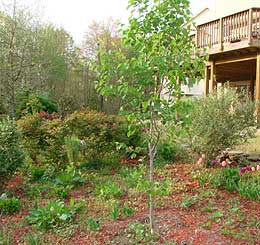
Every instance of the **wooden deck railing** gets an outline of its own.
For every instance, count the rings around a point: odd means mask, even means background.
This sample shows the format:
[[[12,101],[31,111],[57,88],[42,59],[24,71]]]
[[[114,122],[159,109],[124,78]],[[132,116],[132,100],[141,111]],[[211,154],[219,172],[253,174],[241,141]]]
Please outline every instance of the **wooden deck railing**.
[[[230,44],[239,42],[244,41],[248,41],[249,47],[252,40],[260,40],[260,8],[253,8],[238,13],[215,20],[198,26],[197,29],[197,38],[196,36],[197,47],[202,48],[218,48],[220,52],[226,44]]]

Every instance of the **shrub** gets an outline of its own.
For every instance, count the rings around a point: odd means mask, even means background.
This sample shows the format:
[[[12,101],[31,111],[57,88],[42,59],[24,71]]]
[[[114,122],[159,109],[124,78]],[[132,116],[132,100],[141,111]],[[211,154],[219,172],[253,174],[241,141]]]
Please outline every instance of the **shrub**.
[[[62,172],[58,174],[55,180],[56,184],[59,185],[66,187],[67,186],[71,186],[80,185],[84,183],[84,179],[83,179],[74,171],[62,171]]]
[[[88,229],[91,231],[98,231],[100,228],[100,223],[98,219],[91,217],[87,219]]]
[[[60,167],[64,164],[66,155],[64,150],[62,146],[64,141],[64,137],[62,133],[62,121],[57,118],[50,118],[48,115],[46,118],[46,113],[37,113],[32,115],[27,115],[18,120],[17,122],[20,127],[22,132],[24,145],[31,158],[35,163],[39,164],[48,162],[49,163],[51,162]]]
[[[164,141],[165,142],[160,142],[157,149],[157,154],[159,159],[162,159],[166,161],[171,162],[175,160],[177,156],[177,155],[180,151],[179,147],[176,145],[175,145],[170,142],[166,142]]]
[[[74,199],[71,199],[69,204],[67,206],[64,202],[60,201],[49,201],[47,202],[47,206],[36,206],[33,210],[29,211],[29,216],[26,217],[30,224],[33,224],[44,230],[49,230],[63,225],[69,222],[71,222],[74,216],[79,210],[82,206],[82,203],[75,204]]]
[[[24,116],[17,122],[21,128],[23,136],[23,141],[26,149],[34,163],[41,164],[55,164],[56,169],[65,169],[69,162],[78,165],[84,162],[90,165],[100,165],[114,161],[119,162],[119,154],[116,142],[122,142],[127,146],[134,146],[140,142],[140,135],[138,131],[130,139],[127,136],[127,123],[121,118],[114,116],[109,116],[99,112],[85,110],[80,112],[75,112],[64,120],[52,116],[43,112]]]
[[[231,147],[253,136],[255,129],[255,116],[254,118],[255,105],[248,97],[244,95],[243,98],[233,90],[223,91],[225,90],[221,90],[216,93],[213,93],[206,97],[201,98],[196,101],[193,109],[190,115],[190,125],[188,128],[188,132],[189,138],[187,143],[189,144],[194,153],[205,154],[207,161],[214,159],[218,153],[226,148]]]
[[[58,112],[58,108],[57,104],[53,101],[46,95],[39,94],[34,92],[32,92],[29,90],[23,90],[18,96],[17,110],[17,114],[18,118],[22,117],[24,115],[38,113],[42,111],[44,111],[49,113]]]
[[[20,200],[16,198],[8,198],[6,194],[2,194],[2,196],[0,198],[0,213],[5,214],[12,214],[16,212],[20,209],[21,205]]]
[[[74,112],[71,116],[67,117],[64,123],[64,135],[73,135],[79,139],[83,142],[84,146],[81,151],[81,153],[87,161],[92,162],[100,162],[105,161],[109,158],[116,158],[118,154],[117,150],[117,146],[116,142],[124,143],[127,146],[139,144],[140,140],[140,134],[136,133],[135,137],[127,138],[127,123],[121,118],[115,116],[111,116],[101,113],[93,111],[89,111],[85,110],[80,112]]]
[[[31,179],[33,182],[37,182],[41,180],[45,173],[45,168],[37,166],[31,166],[29,170],[30,172]]]
[[[19,132],[16,124],[13,120],[9,119],[5,119],[2,121],[0,121],[0,190],[5,186],[7,182],[17,169],[19,167],[22,165],[24,158],[24,152],[21,145],[21,136]]]

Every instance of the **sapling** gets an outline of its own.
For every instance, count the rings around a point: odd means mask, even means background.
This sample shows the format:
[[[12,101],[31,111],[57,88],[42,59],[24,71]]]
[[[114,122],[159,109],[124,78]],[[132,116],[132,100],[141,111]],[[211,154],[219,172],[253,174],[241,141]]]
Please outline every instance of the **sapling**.
[[[158,143],[162,135],[163,129],[171,122],[175,119],[178,103],[181,93],[180,81],[186,84],[194,82],[196,77],[203,66],[202,59],[195,55],[191,55],[196,49],[189,36],[189,28],[184,26],[190,17],[189,4],[189,0],[129,0],[129,9],[131,13],[129,20],[129,24],[123,29],[122,38],[123,45],[128,52],[111,51],[109,52],[100,50],[100,62],[97,67],[99,75],[99,79],[97,83],[97,88],[102,96],[120,96],[122,102],[121,111],[126,115],[129,122],[128,135],[129,137],[135,133],[136,125],[141,126],[145,142],[144,143],[148,156],[150,171],[149,177],[150,183],[149,187],[147,191],[149,195],[149,213],[151,234],[154,234],[155,223],[154,220],[154,163],[156,156]]]

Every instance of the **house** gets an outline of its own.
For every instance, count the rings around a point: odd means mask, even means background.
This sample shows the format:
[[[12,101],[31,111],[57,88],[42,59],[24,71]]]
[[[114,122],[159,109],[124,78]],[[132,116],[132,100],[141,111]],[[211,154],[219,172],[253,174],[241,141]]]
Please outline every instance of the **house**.
[[[191,35],[195,41],[198,48],[205,49],[209,55],[209,59],[205,66],[205,80],[202,84],[204,94],[208,94],[219,86],[227,85],[230,87],[235,87],[241,89],[246,89],[255,100],[260,101],[260,0],[215,0],[215,5],[211,8],[206,8],[201,11],[191,19],[190,23],[195,23],[196,27],[192,30]]]

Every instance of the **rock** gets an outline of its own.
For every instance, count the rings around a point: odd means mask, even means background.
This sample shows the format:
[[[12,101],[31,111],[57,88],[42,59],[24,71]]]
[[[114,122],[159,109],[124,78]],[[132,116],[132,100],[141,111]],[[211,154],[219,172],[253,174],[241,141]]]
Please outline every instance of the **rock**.
[[[248,161],[252,162],[256,162],[260,161],[260,156],[255,156],[251,155],[250,157],[250,154],[247,158]]]

